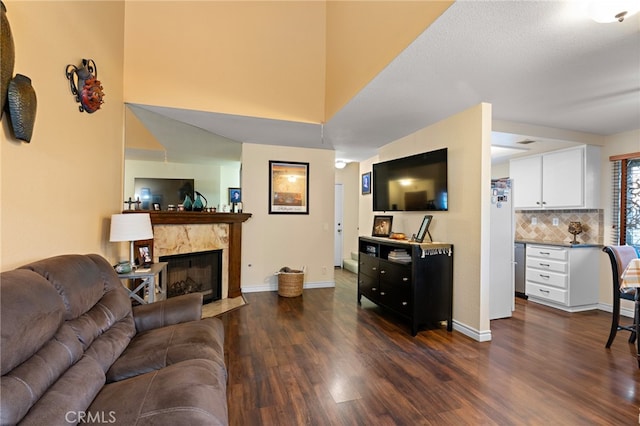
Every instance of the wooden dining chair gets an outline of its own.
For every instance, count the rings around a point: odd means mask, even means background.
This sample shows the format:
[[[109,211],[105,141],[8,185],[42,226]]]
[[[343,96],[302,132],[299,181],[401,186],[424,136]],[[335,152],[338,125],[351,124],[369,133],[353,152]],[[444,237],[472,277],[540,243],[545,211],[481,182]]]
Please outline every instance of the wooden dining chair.
[[[620,325],[620,300],[622,299],[634,301],[636,296],[637,288],[624,289],[626,291],[620,291],[621,276],[631,259],[638,258],[637,252],[634,247],[626,245],[622,246],[611,245],[603,247],[603,251],[608,254],[611,262],[612,272],[613,306],[611,330],[606,344],[606,348],[610,347],[619,330],[625,330],[630,332],[629,343],[634,343],[636,337],[635,326],[638,322],[639,318],[638,310],[634,305],[634,324]]]

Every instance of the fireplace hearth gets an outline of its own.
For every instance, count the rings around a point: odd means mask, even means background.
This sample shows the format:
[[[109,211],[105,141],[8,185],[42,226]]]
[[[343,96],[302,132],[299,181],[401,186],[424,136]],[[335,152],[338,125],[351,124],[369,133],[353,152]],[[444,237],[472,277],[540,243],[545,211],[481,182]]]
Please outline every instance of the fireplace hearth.
[[[221,299],[222,287],[222,250],[211,250],[211,251],[161,256],[160,261],[168,262],[167,269],[167,297],[173,297],[190,293],[199,292],[203,294],[203,301],[206,303]]]

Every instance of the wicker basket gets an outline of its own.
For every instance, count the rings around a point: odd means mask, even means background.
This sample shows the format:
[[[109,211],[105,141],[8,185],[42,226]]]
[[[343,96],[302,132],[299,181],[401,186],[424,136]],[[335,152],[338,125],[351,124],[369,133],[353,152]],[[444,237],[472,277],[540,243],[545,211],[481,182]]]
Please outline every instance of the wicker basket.
[[[304,271],[294,271],[290,272],[278,272],[278,295],[285,297],[296,297],[302,295],[303,289],[304,275]]]

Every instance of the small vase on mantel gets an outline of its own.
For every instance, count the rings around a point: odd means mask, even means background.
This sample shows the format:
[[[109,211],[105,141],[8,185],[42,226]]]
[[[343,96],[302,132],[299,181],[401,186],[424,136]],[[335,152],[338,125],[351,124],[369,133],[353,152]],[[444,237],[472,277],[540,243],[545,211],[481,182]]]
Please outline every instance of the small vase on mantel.
[[[185,211],[191,211],[193,207],[193,204],[191,199],[189,195],[187,194],[183,202],[183,206]]]

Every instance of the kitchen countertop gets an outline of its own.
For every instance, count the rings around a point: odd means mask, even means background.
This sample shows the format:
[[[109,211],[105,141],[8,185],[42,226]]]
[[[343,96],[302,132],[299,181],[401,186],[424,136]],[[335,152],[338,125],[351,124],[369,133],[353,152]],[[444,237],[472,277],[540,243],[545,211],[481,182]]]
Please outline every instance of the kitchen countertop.
[[[584,244],[586,243],[573,244],[563,241],[552,241],[530,240],[520,240],[516,239],[514,243],[534,244],[552,246],[557,246],[571,248],[577,248],[600,247],[604,246],[601,244]]]

